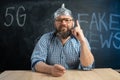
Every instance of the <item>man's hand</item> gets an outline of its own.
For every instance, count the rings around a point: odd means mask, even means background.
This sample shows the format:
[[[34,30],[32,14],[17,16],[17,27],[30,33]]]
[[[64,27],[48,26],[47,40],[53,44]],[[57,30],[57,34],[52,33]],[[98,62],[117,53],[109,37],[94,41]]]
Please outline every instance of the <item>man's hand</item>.
[[[52,76],[59,77],[57,76],[62,76],[65,72],[66,71],[64,67],[58,64],[56,64],[52,67],[51,72]]]
[[[72,33],[81,43],[85,41],[85,38],[82,30],[79,24],[78,19],[76,22],[76,27],[71,30]]]

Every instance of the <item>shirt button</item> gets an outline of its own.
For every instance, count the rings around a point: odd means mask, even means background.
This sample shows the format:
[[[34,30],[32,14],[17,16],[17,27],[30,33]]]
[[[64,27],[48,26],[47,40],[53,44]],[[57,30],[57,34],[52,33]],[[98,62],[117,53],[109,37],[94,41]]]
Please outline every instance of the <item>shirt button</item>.
[[[65,56],[61,55],[61,59],[65,58],[63,57]]]

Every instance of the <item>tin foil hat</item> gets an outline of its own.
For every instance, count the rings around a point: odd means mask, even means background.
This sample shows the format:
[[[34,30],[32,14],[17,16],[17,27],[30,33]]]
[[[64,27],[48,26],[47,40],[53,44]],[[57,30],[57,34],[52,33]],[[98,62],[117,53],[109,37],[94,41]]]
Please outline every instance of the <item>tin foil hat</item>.
[[[61,8],[58,9],[54,14],[54,18],[56,18],[61,15],[68,15],[72,17],[72,13],[69,9],[65,8],[64,2],[61,7]]]

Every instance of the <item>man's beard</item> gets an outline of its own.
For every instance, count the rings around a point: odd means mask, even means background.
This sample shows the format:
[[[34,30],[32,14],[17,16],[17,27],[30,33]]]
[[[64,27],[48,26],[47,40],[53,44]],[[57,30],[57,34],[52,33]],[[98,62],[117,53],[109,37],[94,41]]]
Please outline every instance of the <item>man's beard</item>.
[[[63,30],[56,30],[56,35],[61,38],[64,39],[68,38],[71,34],[71,30],[69,29],[65,31]]]

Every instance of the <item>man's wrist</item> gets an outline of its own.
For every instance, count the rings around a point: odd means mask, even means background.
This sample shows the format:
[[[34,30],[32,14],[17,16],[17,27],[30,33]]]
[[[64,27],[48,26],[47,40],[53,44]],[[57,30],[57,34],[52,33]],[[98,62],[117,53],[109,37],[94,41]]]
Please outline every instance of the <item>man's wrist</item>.
[[[86,39],[85,38],[83,39],[79,39],[80,43],[82,44],[86,44]]]
[[[53,69],[53,66],[49,66],[49,74],[51,74],[52,75],[53,71],[52,73]]]

